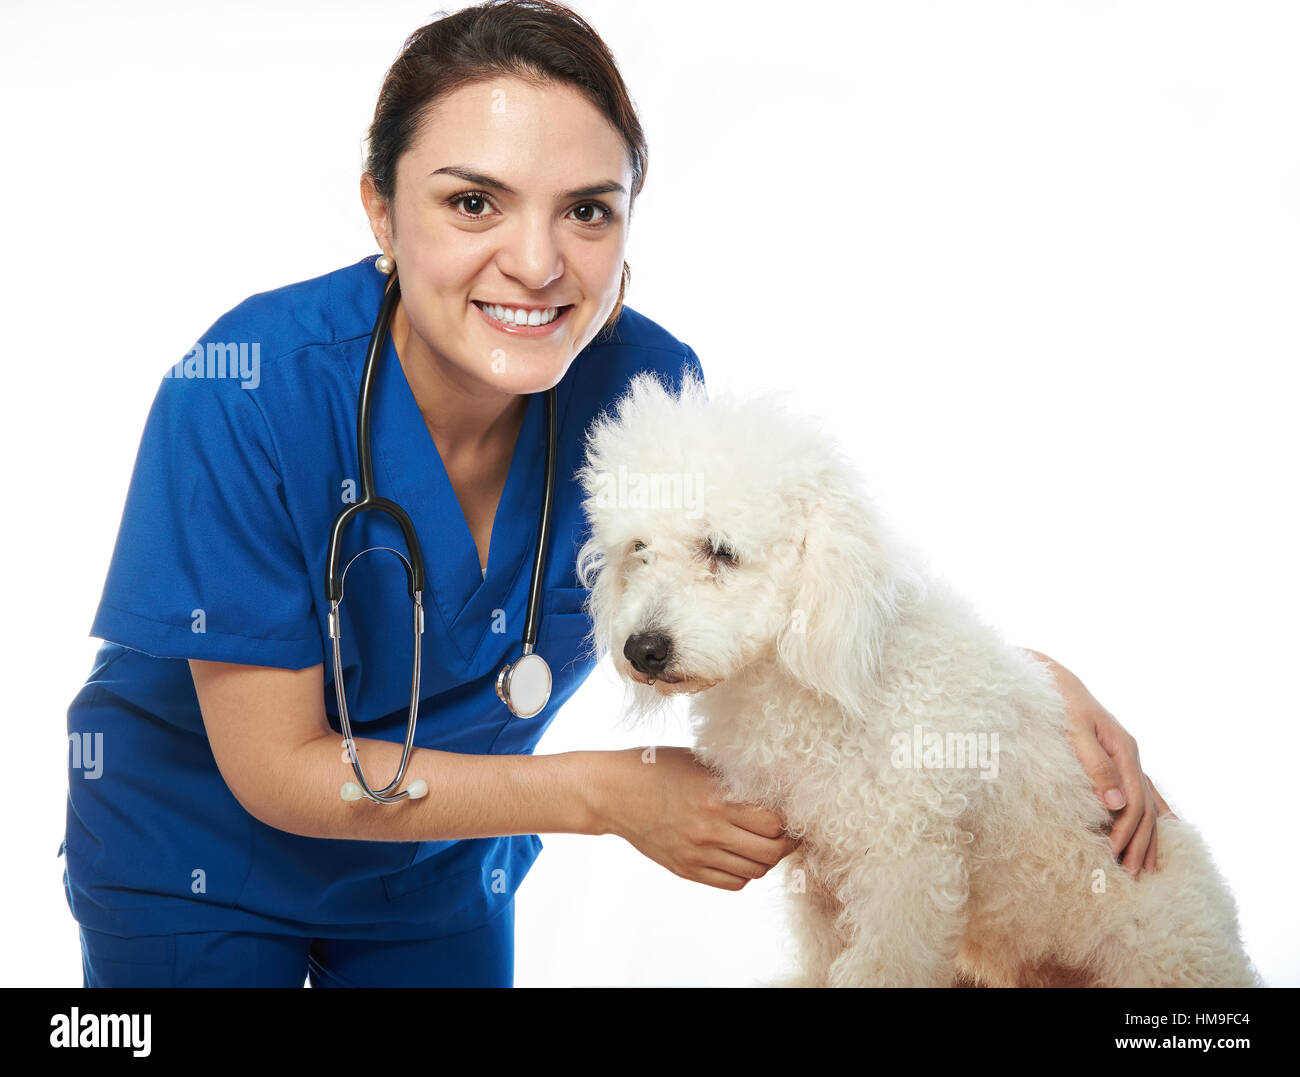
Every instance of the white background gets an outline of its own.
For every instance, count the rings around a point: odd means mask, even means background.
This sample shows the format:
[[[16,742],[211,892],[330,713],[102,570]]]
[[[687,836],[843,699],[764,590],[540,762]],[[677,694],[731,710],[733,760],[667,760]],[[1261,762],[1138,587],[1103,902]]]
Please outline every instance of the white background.
[[[857,457],[886,513],[1007,635],[1066,664],[1137,737],[1145,767],[1180,815],[1200,826],[1238,897],[1248,947],[1270,983],[1300,985],[1293,794],[1297,758],[1296,375],[1300,286],[1300,17],[1294,4],[1250,2],[835,2],[804,9],[784,3],[589,0],[575,5],[612,47],[648,132],[652,162],[631,230],[629,303],[696,348],[712,388],[786,386],[796,407],[824,418]],[[433,17],[428,3],[7,3],[0,18],[0,88],[6,137],[3,201],[6,489],[2,639],[7,783],[0,974],[6,984],[79,985],[80,953],[56,858],[66,798],[66,708],[89,671],[97,643],[86,635],[100,595],[143,422],[162,373],[215,318],[251,294],[339,268],[375,250],[358,197],[361,145],[383,75],[407,34]],[[546,850],[518,892],[517,984],[747,984],[775,970],[783,960],[773,878],[733,894],[680,880],[618,839],[545,834]],[[646,736],[613,732],[623,695],[608,665],[597,670],[541,742],[540,753],[646,743]]]

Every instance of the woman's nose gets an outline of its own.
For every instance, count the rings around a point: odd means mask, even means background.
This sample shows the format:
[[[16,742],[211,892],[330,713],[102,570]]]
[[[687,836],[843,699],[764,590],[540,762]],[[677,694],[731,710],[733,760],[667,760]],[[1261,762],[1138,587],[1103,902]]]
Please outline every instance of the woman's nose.
[[[532,291],[542,291],[564,271],[564,260],[552,222],[527,219],[516,219],[500,230],[501,245],[496,258],[500,270]]]

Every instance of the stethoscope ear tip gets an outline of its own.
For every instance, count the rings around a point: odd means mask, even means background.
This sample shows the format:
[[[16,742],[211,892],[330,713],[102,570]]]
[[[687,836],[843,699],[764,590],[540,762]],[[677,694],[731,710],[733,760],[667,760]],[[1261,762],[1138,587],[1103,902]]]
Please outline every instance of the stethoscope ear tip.
[[[340,792],[341,799],[345,801],[356,801],[362,799],[366,795],[358,782],[347,782],[342,785]],[[407,788],[404,793],[406,799],[419,799],[425,797],[428,793],[428,785],[424,779],[416,779]],[[393,802],[404,798],[400,793],[388,798],[387,802]]]

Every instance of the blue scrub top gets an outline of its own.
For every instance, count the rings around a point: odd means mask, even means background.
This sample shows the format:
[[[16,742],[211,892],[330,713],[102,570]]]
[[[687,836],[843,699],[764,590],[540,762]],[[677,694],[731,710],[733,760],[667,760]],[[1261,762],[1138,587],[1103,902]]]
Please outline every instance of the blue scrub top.
[[[217,320],[186,358],[164,375],[143,434],[106,583],[90,634],[106,641],[68,713],[70,758],[64,886],[73,917],[89,928],[125,936],[219,929],[381,939],[436,937],[479,927],[506,906],[543,846],[536,835],[425,842],[387,842],[301,837],[263,824],[244,810],[224,783],[208,743],[187,658],[296,669],[323,663],[322,694],[332,728],[339,731],[324,586],[330,525],[358,485],[356,402],[367,345],[385,283],[371,256],[338,271],[250,297]],[[376,376],[372,434],[376,491],[402,504],[415,525],[427,567],[417,746],[471,754],[528,754],[594,665],[575,561],[586,530],[577,481],[586,427],[644,369],[677,388],[686,368],[703,377],[693,349],[626,306],[611,333],[602,333],[576,357],[558,387],[558,451],[553,521],[537,645],[554,674],[549,705],[534,719],[515,719],[494,693],[496,672],[519,653],[544,483],[545,393],[530,396],[494,524],[487,572],[389,337]],[[351,564],[342,608],[344,673],[350,715],[359,736],[402,742],[409,703],[412,632],[405,569],[394,555],[375,551]],[[346,530],[341,565],[367,546],[404,548],[400,531],[385,514],[363,513]],[[352,778],[340,739],[339,785]]]

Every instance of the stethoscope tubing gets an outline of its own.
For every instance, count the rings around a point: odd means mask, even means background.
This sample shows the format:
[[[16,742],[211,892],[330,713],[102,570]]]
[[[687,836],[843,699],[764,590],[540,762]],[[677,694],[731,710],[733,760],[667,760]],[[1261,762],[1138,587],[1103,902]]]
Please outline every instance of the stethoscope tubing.
[[[341,534],[352,518],[365,511],[381,511],[391,516],[401,528],[410,559],[407,564],[408,590],[413,600],[425,588],[425,571],[423,557],[414,525],[403,509],[393,501],[375,495],[371,445],[371,404],[376,371],[393,312],[400,297],[400,286],[395,272],[391,278],[371,335],[358,401],[357,444],[361,489],[359,498],[340,512],[332,527],[327,559],[326,594],[332,603],[342,598],[342,583],[338,565],[341,548]]]
[[[341,791],[344,800],[368,799],[376,803],[388,804],[427,795],[427,783],[419,779],[406,789],[396,791],[405,776],[413,743],[420,699],[421,642],[424,626],[422,595],[425,584],[425,567],[414,523],[398,504],[375,493],[371,444],[371,407],[377,366],[401,292],[396,271],[392,272],[372,330],[358,396],[357,451],[360,474],[360,497],[338,514],[332,526],[327,553],[326,594],[330,602],[329,621],[336,698],[342,729],[356,783],[345,783]],[[347,570],[356,558],[373,549],[388,549],[403,560],[413,609],[413,656],[410,703],[402,755],[394,780],[381,789],[371,788],[364,775],[351,730],[342,669],[340,610]],[[513,715],[529,718],[543,709],[550,693],[550,672],[543,659],[534,653],[538,633],[541,590],[552,518],[557,448],[557,388],[547,390],[546,478],[523,635],[523,657],[503,668],[497,678],[496,692]],[[364,511],[381,511],[394,519],[402,531],[409,559],[390,547],[374,547],[358,552],[339,573],[342,534],[349,522]],[[516,667],[540,664],[545,687],[537,706],[518,710],[509,690]],[[526,684],[535,682],[537,670],[531,678],[521,674]]]
[[[546,402],[548,414],[545,462],[546,481],[540,519],[527,607],[527,613],[523,638],[523,654],[531,654],[536,642],[538,630],[538,610],[540,606],[540,592],[552,515],[557,446],[557,394],[554,387],[547,391]]]

